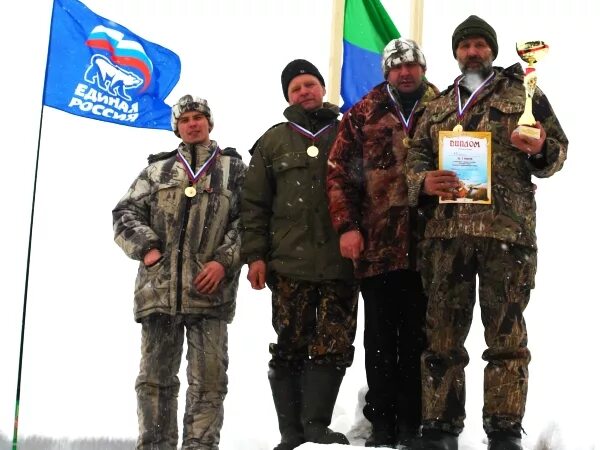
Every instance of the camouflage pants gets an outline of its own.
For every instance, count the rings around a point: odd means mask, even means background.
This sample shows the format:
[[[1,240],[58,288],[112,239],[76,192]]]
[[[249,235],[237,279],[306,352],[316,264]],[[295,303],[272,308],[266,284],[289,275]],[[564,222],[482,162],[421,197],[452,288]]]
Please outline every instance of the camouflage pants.
[[[299,371],[309,358],[312,364],[348,367],[352,364],[354,353],[353,343],[356,331],[358,292],[358,284],[337,280],[326,280],[317,282],[298,280],[273,273],[269,275],[268,285],[272,292],[272,323],[277,335],[277,343],[271,343],[269,350],[272,356],[269,367],[286,366]]]
[[[505,430],[520,434],[527,393],[530,353],[527,347],[527,333],[523,312],[529,301],[530,291],[534,286],[537,256],[535,249],[503,242],[494,239],[463,236],[453,239],[432,239],[421,242],[420,268],[426,292],[429,298],[426,318],[427,346],[422,358],[424,428],[436,428],[457,433],[463,430],[465,415],[465,378],[464,369],[470,360],[464,345],[471,324],[476,296],[476,275],[479,281],[479,298],[487,348],[482,357],[487,363],[484,373],[484,395],[483,422],[485,431]]]
[[[178,440],[177,417],[177,399],[180,383],[177,375],[180,367],[185,327],[187,337],[187,388],[182,450],[218,450],[223,417],[223,401],[227,392],[227,377],[226,372],[228,365],[227,342],[227,325],[225,321],[199,316],[154,314],[142,320],[142,335],[140,371],[136,381],[138,404],[139,435],[136,450],[176,450]]]

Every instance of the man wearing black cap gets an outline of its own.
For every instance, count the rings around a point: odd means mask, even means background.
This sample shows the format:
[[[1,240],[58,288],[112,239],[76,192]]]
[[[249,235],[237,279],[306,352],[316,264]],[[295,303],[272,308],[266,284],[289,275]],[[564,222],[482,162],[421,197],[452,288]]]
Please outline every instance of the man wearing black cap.
[[[568,141],[545,95],[537,88],[533,97],[533,114],[537,121],[533,127],[539,130],[539,138],[519,134],[517,123],[524,111],[525,93],[521,66],[516,64],[506,69],[491,66],[498,53],[496,33],[488,23],[476,16],[470,16],[455,29],[452,38],[452,49],[462,74],[439,98],[429,103],[417,127],[407,159],[410,204],[416,205],[428,197],[436,201],[429,214],[421,247],[420,270],[428,298],[426,323],[427,347],[422,357],[423,387],[423,435],[416,448],[430,450],[456,450],[465,419],[465,367],[470,359],[464,346],[471,323],[476,296],[476,279],[487,348],[485,353],[483,425],[488,437],[488,450],[519,450],[527,390],[530,353],[527,347],[527,333],[523,314],[534,286],[537,252],[535,229],[535,187],[530,177],[548,177],[561,169],[566,158]],[[439,169],[441,146],[439,136],[444,130],[464,140],[482,136],[490,143],[490,197],[462,199],[457,172]]]
[[[347,367],[351,365],[354,352],[358,291],[350,260],[341,257],[337,234],[332,227],[328,212],[325,182],[328,155],[338,127],[339,107],[322,101],[325,94],[324,80],[317,68],[308,61],[300,59],[290,62],[284,69],[281,76],[283,94],[289,105],[283,113],[288,121],[273,126],[253,146],[250,167],[243,190],[241,211],[243,235],[242,242],[242,260],[248,264],[248,278],[253,289],[263,289],[266,283],[272,292],[272,322],[277,335],[277,342],[270,345],[269,379],[281,434],[281,442],[275,450],[290,450],[306,442],[349,444],[345,435],[328,429],[339,389]]]

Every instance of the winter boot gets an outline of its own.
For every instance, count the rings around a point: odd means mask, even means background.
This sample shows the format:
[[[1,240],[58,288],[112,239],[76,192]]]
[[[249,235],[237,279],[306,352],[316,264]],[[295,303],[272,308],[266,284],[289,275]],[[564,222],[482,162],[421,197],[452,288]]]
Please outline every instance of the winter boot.
[[[381,423],[377,421],[372,422],[372,430],[370,435],[365,442],[365,447],[382,447],[395,448],[397,441],[395,426],[393,423]]]
[[[412,449],[414,442],[419,439],[419,430],[420,426],[409,426],[404,423],[399,423],[396,432],[396,441],[398,445],[402,448]]]
[[[305,442],[303,432],[302,424],[300,418],[301,399],[300,384],[300,374],[286,367],[279,367],[275,368],[270,368],[268,375],[277,416],[281,435],[281,443],[276,446],[273,450],[292,450],[299,446]]]
[[[415,440],[412,448],[415,450],[458,450],[458,436],[444,431],[432,429],[424,429],[421,437]]]
[[[522,450],[523,448],[521,445],[521,438],[509,432],[496,431],[488,434],[488,450]]]
[[[334,366],[328,366],[308,365],[304,370],[301,378],[302,400],[302,412],[301,417],[304,433],[304,437],[307,442],[313,442],[323,444],[350,444],[344,434],[332,431],[328,427],[331,422],[332,415],[340,386],[345,373],[345,369],[339,369]]]

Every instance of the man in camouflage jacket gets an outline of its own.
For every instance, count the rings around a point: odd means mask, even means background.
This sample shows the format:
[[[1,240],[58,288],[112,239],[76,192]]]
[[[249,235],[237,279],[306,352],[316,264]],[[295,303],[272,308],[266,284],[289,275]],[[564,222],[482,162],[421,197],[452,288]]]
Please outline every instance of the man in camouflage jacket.
[[[142,356],[137,383],[139,434],[136,448],[140,450],[176,450],[178,441],[177,412],[178,378],[185,328],[188,340],[187,369],[188,384],[184,421],[182,450],[217,450],[223,419],[223,401],[227,391],[227,324],[233,320],[240,267],[239,209],[241,189],[246,168],[239,155],[232,149],[221,150],[209,136],[214,122],[206,100],[186,95],[172,108],[172,125],[176,135],[183,141],[175,151],[149,157],[149,163],[113,210],[115,241],[129,257],[141,261],[135,287],[135,319],[142,324]]]
[[[423,112],[425,105],[439,94],[437,88],[425,80],[426,59],[415,41],[400,38],[390,41],[383,50],[382,67],[386,81],[375,87],[344,115],[330,155],[327,182],[330,214],[334,227],[339,234],[342,255],[354,261],[356,276],[361,279],[361,291],[364,302],[365,328],[364,334],[365,362],[368,387],[364,415],[372,424],[372,432],[365,445],[370,447],[406,444],[417,435],[421,420],[421,393],[420,358],[425,342],[424,326],[426,301],[419,274],[415,271],[416,213],[408,204],[408,191],[405,174],[406,140],[414,131],[414,125]]]
[[[459,185],[456,173],[438,168],[438,133],[453,130],[458,123],[467,131],[491,131],[491,204],[439,203],[430,211],[421,250],[420,269],[428,296],[427,325],[428,345],[422,359],[423,381],[423,438],[419,449],[457,449],[457,436],[462,430],[465,417],[465,387],[464,368],[469,360],[464,344],[470,327],[475,299],[476,275],[479,281],[479,298],[487,348],[483,355],[485,361],[483,422],[491,450],[521,450],[520,438],[526,399],[530,353],[527,347],[527,334],[523,313],[534,285],[537,250],[535,232],[535,187],[530,177],[548,177],[561,169],[566,158],[568,141],[545,95],[537,88],[533,97],[533,114],[537,120],[535,126],[540,132],[540,138],[522,136],[517,129],[517,122],[524,111],[525,95],[522,67],[518,64],[505,69],[491,66],[498,52],[496,33],[488,23],[476,16],[470,16],[455,29],[452,39],[454,53],[463,74],[440,97],[429,104],[416,130],[407,160],[410,203],[416,206],[426,198],[454,199]]]
[[[270,344],[269,378],[281,433],[281,441],[276,450],[293,449],[306,441],[324,443],[349,443],[345,436],[328,429],[340,385],[346,370],[353,361],[358,289],[353,277],[351,262],[340,255],[337,236],[329,218],[325,188],[327,157],[337,129],[339,108],[323,101],[325,90],[323,78],[316,67],[306,60],[294,60],[282,71],[282,92],[291,105],[283,112],[288,121],[271,127],[255,144],[243,192],[242,211],[242,258],[249,266],[248,279],[254,289],[263,289],[267,283],[272,293],[272,323],[277,335],[277,343]]]

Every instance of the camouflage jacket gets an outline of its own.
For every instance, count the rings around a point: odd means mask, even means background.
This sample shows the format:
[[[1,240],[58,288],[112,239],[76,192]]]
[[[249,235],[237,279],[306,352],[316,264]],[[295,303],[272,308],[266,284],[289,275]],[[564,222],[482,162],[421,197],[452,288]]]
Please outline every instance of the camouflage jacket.
[[[416,214],[408,207],[408,192],[405,174],[405,163],[407,152],[405,137],[414,130],[414,124],[422,114],[426,103],[439,94],[436,87],[428,82],[421,100],[416,104],[412,118],[406,130],[387,89],[387,82],[377,86],[347,112],[342,119],[337,136],[329,156],[327,183],[330,215],[335,229],[340,234],[350,230],[359,230],[363,236],[365,248],[355,270],[356,276],[361,278],[401,269],[414,268],[414,253],[416,234]]]
[[[177,314],[202,314],[228,321],[233,319],[240,266],[239,210],[241,189],[246,168],[238,154],[232,149],[225,149],[219,153],[208,172],[201,176],[196,184],[197,194],[189,199],[184,193],[184,189],[190,185],[184,166],[177,158],[177,151],[149,157],[150,164],[141,173],[113,210],[113,221],[115,241],[129,257],[140,261],[134,296],[134,314],[137,321],[152,313]],[[200,294],[191,283],[205,263],[213,260],[223,264],[227,274],[214,294]],[[218,147],[216,141],[211,141],[211,154],[202,146],[189,146],[181,143],[178,149],[192,167],[193,171],[197,173],[201,166]],[[164,256],[155,264],[147,268],[141,260],[151,248],[158,248]]]
[[[257,141],[252,151],[252,157],[244,186],[241,215],[243,232],[242,247],[243,261],[248,263],[261,259],[267,262],[268,270],[297,279],[312,281],[339,279],[353,279],[351,261],[340,256],[338,238],[332,227],[327,208],[325,181],[328,152],[333,142],[338,124],[339,107],[326,103],[323,108],[308,113],[298,105],[287,107],[283,114],[290,121],[278,124],[270,129]],[[314,133],[329,125],[314,141],[320,152],[316,157],[308,156],[307,151],[313,140],[292,129],[291,121]]]
[[[568,141],[545,95],[537,87],[533,99],[533,116],[542,123],[547,135],[541,160],[535,161],[511,145],[510,136],[524,110],[525,92],[523,85],[523,71],[518,63],[506,69],[494,68],[495,76],[482,90],[472,105],[466,112],[461,123],[466,131],[488,131],[492,133],[492,180],[492,204],[440,204],[436,201],[425,229],[425,238],[452,238],[462,234],[493,238],[536,248],[535,223],[535,187],[531,180],[532,176],[549,177],[562,168],[567,155]],[[417,205],[422,199],[421,190],[426,171],[438,169],[438,132],[442,130],[452,130],[458,122],[455,86],[450,86],[440,97],[429,104],[416,129],[407,160],[409,191],[409,198],[412,205]]]

